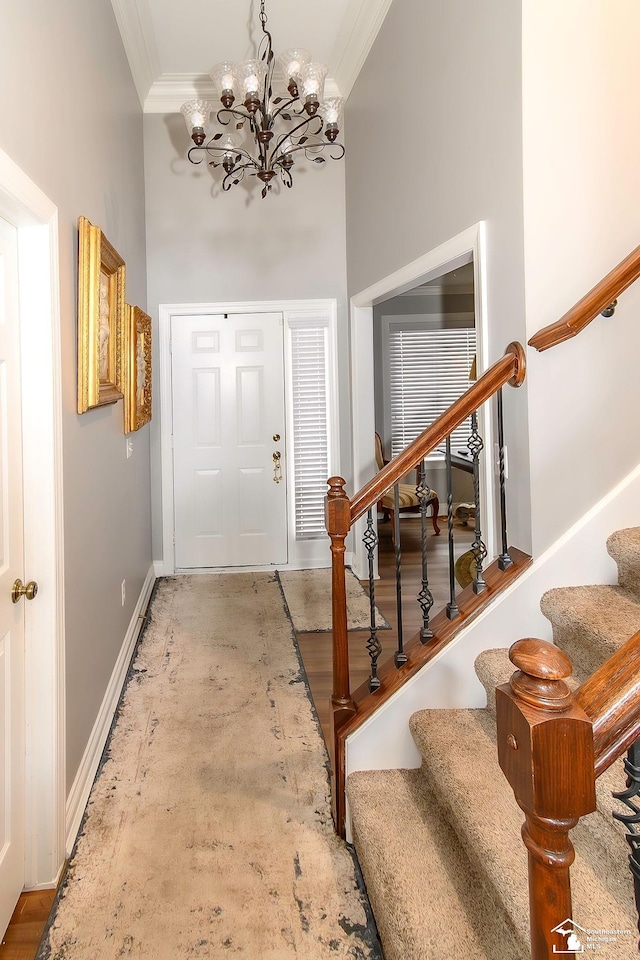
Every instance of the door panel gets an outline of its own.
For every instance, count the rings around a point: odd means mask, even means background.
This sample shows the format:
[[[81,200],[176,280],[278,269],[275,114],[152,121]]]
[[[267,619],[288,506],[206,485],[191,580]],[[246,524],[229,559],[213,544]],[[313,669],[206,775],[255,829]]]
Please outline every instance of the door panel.
[[[0,218],[0,931],[4,933],[24,883],[24,762],[25,740],[24,713],[24,598],[14,605],[11,600],[11,588],[16,578],[23,578],[23,525],[20,369],[17,255],[17,231]]]
[[[284,479],[285,426],[282,316],[275,314],[171,318],[175,530],[175,564],[178,569],[205,567],[287,563],[286,483]],[[275,484],[273,454],[277,448],[282,454],[283,481]],[[281,437],[277,444],[271,439],[275,433]]]

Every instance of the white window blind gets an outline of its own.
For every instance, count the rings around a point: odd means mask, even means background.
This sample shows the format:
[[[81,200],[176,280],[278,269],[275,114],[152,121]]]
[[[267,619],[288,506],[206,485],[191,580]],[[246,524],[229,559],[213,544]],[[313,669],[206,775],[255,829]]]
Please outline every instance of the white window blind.
[[[397,456],[470,387],[469,375],[476,349],[475,329],[471,327],[445,328],[403,328],[390,326],[389,331],[390,398],[392,457]],[[465,448],[470,432],[470,418],[458,427],[452,435],[452,450]]]
[[[326,326],[292,326],[292,378],[293,446],[295,494],[295,531],[297,540],[316,538],[325,535],[324,507],[329,471],[328,400],[328,331]]]

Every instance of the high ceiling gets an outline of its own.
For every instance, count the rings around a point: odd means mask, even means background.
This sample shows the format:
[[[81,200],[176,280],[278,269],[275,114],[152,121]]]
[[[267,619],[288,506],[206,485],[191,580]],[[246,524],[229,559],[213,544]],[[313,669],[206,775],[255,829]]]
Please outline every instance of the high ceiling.
[[[261,35],[259,20],[260,0],[111,0],[114,9],[140,100],[146,112],[169,112],[179,109],[180,103],[196,94],[206,96],[209,92],[208,74],[213,64],[225,60],[241,61],[253,56]],[[347,97],[393,0],[266,0],[266,11],[276,56],[290,47],[301,46],[310,50],[315,60],[326,63],[329,69],[327,91]]]

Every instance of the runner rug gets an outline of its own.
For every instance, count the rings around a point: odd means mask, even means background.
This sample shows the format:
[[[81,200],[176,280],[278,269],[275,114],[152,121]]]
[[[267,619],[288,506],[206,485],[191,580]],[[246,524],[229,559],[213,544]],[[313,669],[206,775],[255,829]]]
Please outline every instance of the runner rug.
[[[331,593],[332,589],[332,572],[330,568],[295,571],[280,571],[278,574],[287,603],[294,628],[299,632],[323,632],[330,631],[332,627]],[[349,630],[367,630],[370,625],[370,601],[368,595],[350,568],[345,568],[345,575],[347,602],[347,621]],[[376,626],[380,629],[391,629],[388,623],[376,607]]]
[[[168,960],[243,957],[259,960],[382,957],[366,899],[360,889],[350,851],[333,833],[328,792],[327,756],[309,696],[278,581],[270,574],[243,573],[161,579],[151,605],[150,618],[136,654],[103,762],[93,787],[81,831],[38,955],[39,960],[111,960],[122,957]]]

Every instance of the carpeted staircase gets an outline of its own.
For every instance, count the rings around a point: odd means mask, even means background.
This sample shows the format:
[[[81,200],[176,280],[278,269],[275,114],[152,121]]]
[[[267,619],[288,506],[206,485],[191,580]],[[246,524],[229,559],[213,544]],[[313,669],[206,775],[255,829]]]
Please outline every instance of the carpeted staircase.
[[[347,787],[354,841],[387,960],[443,960],[461,956],[481,960],[507,960],[530,957],[527,857],[520,833],[524,817],[497,762],[494,687],[508,680],[514,670],[505,650],[487,650],[476,660],[476,671],[487,692],[487,709],[418,711],[410,720],[411,732],[423,758],[421,769],[354,772],[348,778]],[[573,660],[575,682],[580,683],[640,628],[640,527],[613,533],[606,547],[618,565],[619,585],[560,588],[546,592],[540,605],[553,626],[553,639]],[[617,761],[597,782],[598,810],[581,821],[572,833],[577,856],[571,871],[574,920],[586,929],[636,930],[637,919],[623,827],[613,821],[611,791],[624,789],[623,761]],[[615,942],[602,945],[598,955],[608,959],[637,957],[637,932],[612,938]]]

